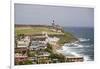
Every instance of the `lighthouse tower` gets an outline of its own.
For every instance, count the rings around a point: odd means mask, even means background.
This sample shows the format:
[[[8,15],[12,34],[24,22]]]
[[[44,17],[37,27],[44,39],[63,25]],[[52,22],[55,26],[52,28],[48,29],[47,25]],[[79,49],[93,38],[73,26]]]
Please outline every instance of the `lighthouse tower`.
[[[55,24],[54,21],[53,19],[52,25],[54,28]]]

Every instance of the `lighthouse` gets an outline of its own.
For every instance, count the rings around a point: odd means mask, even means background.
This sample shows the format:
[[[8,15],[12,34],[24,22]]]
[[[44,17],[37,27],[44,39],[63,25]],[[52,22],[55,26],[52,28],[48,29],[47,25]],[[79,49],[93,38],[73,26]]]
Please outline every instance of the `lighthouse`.
[[[54,28],[55,24],[54,21],[53,19],[52,25]]]

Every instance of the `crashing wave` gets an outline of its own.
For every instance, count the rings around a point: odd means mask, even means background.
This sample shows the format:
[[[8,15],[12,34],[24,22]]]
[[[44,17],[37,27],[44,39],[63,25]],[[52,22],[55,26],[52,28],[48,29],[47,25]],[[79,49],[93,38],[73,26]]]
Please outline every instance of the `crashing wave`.
[[[67,43],[65,44],[64,45],[64,46],[69,47],[83,47],[83,45],[79,43]]]
[[[89,41],[91,39],[79,38],[79,41],[82,42]]]

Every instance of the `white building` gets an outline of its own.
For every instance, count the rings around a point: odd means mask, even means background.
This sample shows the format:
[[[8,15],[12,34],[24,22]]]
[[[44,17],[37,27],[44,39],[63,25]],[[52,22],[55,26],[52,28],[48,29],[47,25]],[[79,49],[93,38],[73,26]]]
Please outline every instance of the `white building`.
[[[57,43],[58,42],[60,38],[54,37],[49,37],[46,39],[46,43],[47,42],[51,44]]]
[[[24,37],[24,39],[18,40],[17,43],[17,47],[28,47],[30,42],[30,38],[31,37],[28,36]]]
[[[17,41],[17,47],[28,47],[29,46],[29,42],[23,41]]]
[[[32,43],[30,47],[28,48],[31,50],[35,50],[46,49],[47,47],[47,45],[38,41],[32,41]]]

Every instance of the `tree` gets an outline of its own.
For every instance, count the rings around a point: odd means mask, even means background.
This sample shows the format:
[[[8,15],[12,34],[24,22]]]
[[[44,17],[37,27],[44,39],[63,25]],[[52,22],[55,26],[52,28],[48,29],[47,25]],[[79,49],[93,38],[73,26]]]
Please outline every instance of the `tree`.
[[[31,60],[28,60],[24,62],[25,66],[27,64],[33,64]]]
[[[52,44],[51,46],[48,42],[47,44],[47,48],[44,50],[50,53],[52,53],[53,48],[52,50]]]

